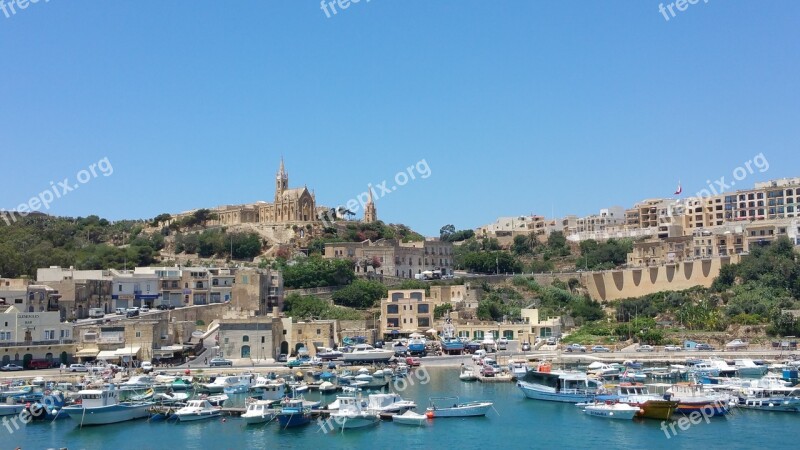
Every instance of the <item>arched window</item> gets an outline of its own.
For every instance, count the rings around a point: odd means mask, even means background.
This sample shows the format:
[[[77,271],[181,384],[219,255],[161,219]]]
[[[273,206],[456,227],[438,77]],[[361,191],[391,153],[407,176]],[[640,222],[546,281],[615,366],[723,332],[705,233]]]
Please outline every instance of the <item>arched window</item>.
[[[244,337],[243,335],[242,342],[249,342],[249,336],[245,335]]]

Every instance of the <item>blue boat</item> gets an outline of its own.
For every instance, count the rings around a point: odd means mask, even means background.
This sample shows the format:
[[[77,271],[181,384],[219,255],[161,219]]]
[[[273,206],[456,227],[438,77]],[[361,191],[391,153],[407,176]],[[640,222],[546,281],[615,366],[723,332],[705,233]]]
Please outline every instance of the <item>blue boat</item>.
[[[427,353],[424,339],[419,338],[414,338],[409,341],[407,346],[408,352],[412,355],[417,355],[426,356]]]
[[[280,411],[277,415],[277,419],[283,428],[302,426],[311,422],[311,411],[309,407],[305,406],[302,398],[298,399],[285,399],[281,405]]]
[[[449,354],[457,353],[460,354],[465,350],[465,344],[456,336],[455,329],[449,316],[445,320],[442,331],[441,340],[442,352]]]

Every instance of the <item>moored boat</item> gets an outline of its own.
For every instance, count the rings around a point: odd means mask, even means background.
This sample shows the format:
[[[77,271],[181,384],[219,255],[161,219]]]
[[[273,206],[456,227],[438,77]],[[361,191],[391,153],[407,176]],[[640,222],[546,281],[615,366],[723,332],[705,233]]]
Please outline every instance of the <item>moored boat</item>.
[[[183,422],[188,421],[194,421],[207,419],[219,416],[221,413],[220,408],[214,406],[207,400],[189,400],[185,406],[177,410],[175,414],[178,420]]]
[[[430,399],[430,405],[426,410],[426,416],[430,418],[465,417],[485,416],[489,409],[493,406],[493,402],[479,401],[461,403],[458,397],[438,397]],[[454,401],[453,405],[449,407],[450,401]],[[437,400],[439,403],[437,406]],[[446,403],[446,405],[441,404]]]
[[[303,406],[303,399],[287,399],[282,402],[280,410],[276,416],[281,426],[284,428],[300,426],[308,424],[311,420],[311,415],[310,408]]]
[[[276,417],[277,410],[269,408],[273,401],[258,400],[247,403],[247,408],[241,417],[245,422],[247,424],[255,424],[268,422]]]
[[[365,427],[379,423],[380,418],[378,412],[368,409],[363,409],[361,400],[353,394],[352,396],[342,396],[338,397],[339,405],[338,409],[330,414],[330,418],[342,429]]]
[[[611,419],[630,420],[635,416],[640,413],[640,408],[624,403],[615,403],[610,401],[608,402],[597,402],[584,406],[584,413],[591,416]]]
[[[151,402],[119,402],[119,390],[113,387],[107,389],[97,390],[83,390],[78,393],[80,403],[64,406],[61,411],[69,415],[78,425],[103,425],[143,418],[149,416],[149,408],[155,403]]]
[[[588,377],[586,373],[574,372],[550,372],[550,365],[540,364],[536,371],[529,371],[523,380],[518,380],[517,385],[527,398],[539,400],[573,403],[580,403],[592,401],[598,395],[606,393],[599,381]]]
[[[673,400],[666,400],[662,397],[656,394],[651,394],[646,386],[640,383],[621,383],[617,388],[617,394],[619,397],[619,401],[639,408],[640,410],[639,416],[645,418],[661,420],[669,420],[677,409],[678,402]]]
[[[407,410],[405,413],[392,416],[393,421],[399,424],[420,426],[425,424],[428,419],[426,415],[420,414],[410,410]]]

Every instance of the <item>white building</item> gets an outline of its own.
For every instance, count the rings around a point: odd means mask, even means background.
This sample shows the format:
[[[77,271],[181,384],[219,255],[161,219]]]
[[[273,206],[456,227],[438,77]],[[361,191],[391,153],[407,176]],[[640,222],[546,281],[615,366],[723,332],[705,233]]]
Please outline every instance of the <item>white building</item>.
[[[72,325],[66,322],[61,322],[59,312],[22,312],[14,306],[7,306],[0,314],[0,345],[6,346],[21,345],[39,345],[58,344],[66,340],[72,339]]]
[[[141,307],[144,306],[152,307],[160,302],[161,293],[159,287],[159,278],[156,274],[124,272],[112,269],[112,300],[115,308]]]

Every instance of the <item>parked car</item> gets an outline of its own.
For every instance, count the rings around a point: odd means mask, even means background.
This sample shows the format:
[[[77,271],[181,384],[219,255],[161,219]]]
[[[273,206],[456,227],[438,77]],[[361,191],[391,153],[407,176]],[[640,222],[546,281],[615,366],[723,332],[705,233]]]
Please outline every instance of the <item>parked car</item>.
[[[122,315],[126,313],[126,309],[124,308],[116,308],[115,311],[116,314],[118,314]]]
[[[497,374],[496,373],[495,367],[490,364],[483,364],[483,365],[480,372],[482,376],[487,377],[493,377]]]
[[[695,346],[696,350],[701,351],[710,351],[714,350],[714,347],[708,344],[704,343],[700,343]]]
[[[287,360],[287,354],[283,353],[279,355],[277,359],[277,362],[286,362]]]
[[[639,345],[637,349],[635,350],[638,352],[650,352],[654,351],[654,347],[650,345]]]
[[[599,345],[595,345],[597,346],[593,346],[591,349],[592,352],[610,352],[610,349],[606,347]]]
[[[673,345],[666,345],[664,348],[664,350],[669,352],[672,351],[680,351],[683,349],[679,346]]]
[[[405,360],[406,364],[411,367],[415,367],[420,366],[421,363],[420,358],[416,357],[407,357]]]
[[[222,358],[214,358],[209,361],[209,367],[228,366],[232,366],[232,361]]]
[[[507,347],[509,342],[507,338],[503,337],[497,340],[497,346],[498,350],[507,350]]]
[[[547,339],[546,342],[547,345],[554,345],[557,343],[557,339],[553,337],[551,337]]]
[[[132,308],[127,308],[125,313],[127,318],[138,316],[139,314],[139,308],[137,307],[130,307]]]
[[[528,342],[523,342],[521,346],[521,351],[525,352],[526,351],[530,351],[531,349],[531,344]]]
[[[146,373],[148,373],[152,371],[154,367],[153,366],[152,362],[148,361],[145,361],[141,363],[140,368]]]
[[[567,352],[586,352],[586,347],[582,345],[577,343],[574,343],[567,346],[566,349]]]
[[[31,369],[35,370],[40,369],[47,369],[52,367],[52,362],[44,359],[39,359],[37,360],[31,360],[28,364],[28,368]]]
[[[144,306],[139,309],[140,314],[141,313],[145,313],[150,312],[150,308],[146,306]]]
[[[486,351],[482,349],[480,349],[475,352],[472,356],[472,360],[476,362],[481,362],[486,355]]]
[[[71,364],[69,367],[69,372],[88,372],[89,370],[85,365],[81,364]]]
[[[24,370],[23,367],[13,364],[7,364],[1,367],[0,366],[0,370],[5,371],[19,371]]]

